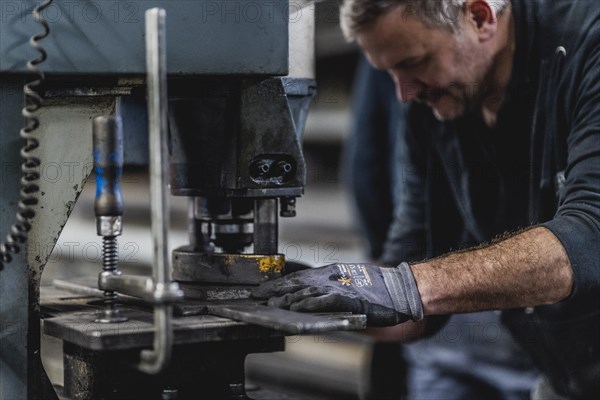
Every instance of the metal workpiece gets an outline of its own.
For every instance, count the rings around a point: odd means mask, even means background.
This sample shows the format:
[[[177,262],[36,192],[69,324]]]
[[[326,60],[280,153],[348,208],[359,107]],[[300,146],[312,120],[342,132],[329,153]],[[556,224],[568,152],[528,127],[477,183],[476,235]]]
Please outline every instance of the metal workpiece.
[[[174,314],[179,316],[200,315],[206,314],[205,305],[200,305],[203,301],[212,302],[220,302],[232,300],[238,301],[239,300],[261,304],[263,301],[256,299],[251,299],[251,291],[257,285],[220,285],[222,286],[181,282],[179,286],[184,292],[184,300],[173,303]],[[103,296],[103,291],[97,288],[98,280],[91,277],[81,277],[67,280],[59,279],[54,279],[52,283],[54,288],[58,291],[65,293],[77,295],[77,298],[83,299],[88,298],[97,298],[101,299]],[[139,306],[147,306],[146,302],[140,298],[121,294],[119,298],[123,304],[130,305],[135,304]]]
[[[240,254],[206,253],[196,252],[190,246],[177,248],[173,252],[173,277],[176,281],[183,282],[208,284],[243,285],[256,285],[268,280],[280,277],[285,264],[285,257],[281,254]]]
[[[208,312],[211,314],[274,329],[278,331],[293,335],[316,333],[322,333],[336,331],[345,331],[366,329],[366,315],[339,314],[317,315],[297,312],[261,305],[208,305]]]
[[[360,330],[366,328],[366,316],[359,314],[339,313],[319,314],[299,313],[258,304],[257,300],[238,300],[229,302],[198,302],[178,305],[184,312],[172,317],[172,325],[175,333],[172,343],[177,346],[186,344],[224,342],[228,345],[234,346],[236,342],[251,339],[264,339],[269,340],[282,337],[287,334],[323,333],[338,330]],[[90,317],[98,307],[94,303],[79,297],[73,297],[63,290],[53,289],[55,298],[45,305],[44,312],[46,316],[43,327],[45,334],[83,348],[100,351],[133,350],[152,346],[154,327],[151,313],[140,307],[138,303],[127,300],[121,308],[128,316],[130,320],[122,324],[104,324],[91,322]]]
[[[181,282],[180,285],[184,293],[185,299],[192,302],[201,301],[211,301],[220,302],[234,300],[234,301],[243,300],[250,300],[252,291],[257,285],[205,285],[207,284]],[[196,305],[183,302],[174,305],[175,312],[181,315],[195,315],[206,312],[199,312]]]

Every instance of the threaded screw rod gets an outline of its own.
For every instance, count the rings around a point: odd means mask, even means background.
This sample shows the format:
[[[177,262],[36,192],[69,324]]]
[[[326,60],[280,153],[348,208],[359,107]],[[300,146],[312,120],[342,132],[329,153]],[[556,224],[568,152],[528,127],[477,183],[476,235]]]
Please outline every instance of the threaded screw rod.
[[[123,203],[120,184],[122,175],[123,163],[123,146],[122,125],[120,117],[112,116],[101,116],[95,118],[93,122],[93,148],[96,177],[96,187],[95,210],[98,235],[103,237],[102,260],[102,274],[118,274],[118,245],[117,238],[122,232],[122,225]],[[105,290],[104,295],[105,309],[99,313],[96,322],[107,323],[122,322],[128,320],[121,316],[116,304],[118,295],[112,290]]]

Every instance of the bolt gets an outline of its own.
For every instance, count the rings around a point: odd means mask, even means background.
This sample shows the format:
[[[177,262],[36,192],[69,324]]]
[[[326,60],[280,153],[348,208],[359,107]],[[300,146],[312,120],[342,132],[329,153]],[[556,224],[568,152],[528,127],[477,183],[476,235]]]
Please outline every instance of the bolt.
[[[268,162],[264,161],[263,161],[258,164],[258,166],[259,176],[263,176],[269,173],[270,169],[270,166]]]
[[[284,197],[280,198],[280,216],[283,217],[295,217],[296,215],[296,198],[292,197]]]
[[[289,162],[283,161],[281,161],[277,163],[277,165],[279,170],[282,175],[288,174],[292,171],[293,167]]]

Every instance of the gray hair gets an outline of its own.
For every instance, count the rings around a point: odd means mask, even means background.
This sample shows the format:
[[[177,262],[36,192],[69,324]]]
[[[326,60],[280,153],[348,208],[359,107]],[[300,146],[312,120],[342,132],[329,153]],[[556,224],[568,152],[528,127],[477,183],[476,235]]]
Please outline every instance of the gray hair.
[[[378,17],[398,6],[406,6],[405,12],[419,18],[426,26],[443,28],[453,33],[459,31],[459,16],[463,11],[467,0],[343,0],[340,9],[340,24],[346,40],[350,41],[354,40],[357,33],[374,23]],[[499,15],[511,1],[509,0],[489,0],[488,3]]]

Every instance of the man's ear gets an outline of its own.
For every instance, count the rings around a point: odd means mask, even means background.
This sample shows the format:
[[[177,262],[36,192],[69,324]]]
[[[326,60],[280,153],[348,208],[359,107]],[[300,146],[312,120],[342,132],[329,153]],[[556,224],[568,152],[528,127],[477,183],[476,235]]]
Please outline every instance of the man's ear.
[[[487,0],[475,0],[473,1],[468,1],[466,5],[467,19],[471,23],[478,33],[480,40],[483,41],[487,40],[493,37],[497,29],[497,20],[495,11],[492,8]]]

